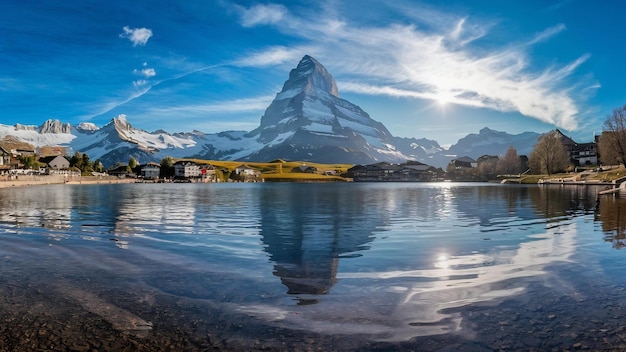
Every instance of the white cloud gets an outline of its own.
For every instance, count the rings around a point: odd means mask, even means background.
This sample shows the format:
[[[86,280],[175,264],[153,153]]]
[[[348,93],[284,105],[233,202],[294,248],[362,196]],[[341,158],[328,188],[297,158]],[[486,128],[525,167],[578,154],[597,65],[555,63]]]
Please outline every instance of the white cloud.
[[[154,68],[148,68],[140,70],[136,69],[132,72],[136,75],[141,75],[147,78],[150,78],[156,76],[156,72]]]
[[[366,94],[398,96],[410,98],[440,100],[443,95],[451,103],[506,112],[516,112],[571,131],[578,127],[580,110],[576,95],[584,89],[570,83],[573,73],[589,57],[584,55],[561,67],[536,68],[532,66],[529,47],[537,43],[545,41],[565,30],[565,25],[559,24],[542,31],[525,41],[504,43],[502,48],[483,47],[477,39],[488,37],[495,26],[493,22],[482,25],[462,16],[454,18],[448,14],[435,18],[438,13],[430,11],[428,22],[438,24],[425,30],[420,24],[390,24],[378,26],[354,25],[348,20],[324,13],[313,12],[298,16],[281,8],[280,15],[270,20],[269,15],[261,16],[273,4],[259,8],[255,7],[242,14],[242,25],[273,25],[281,32],[297,37],[297,42],[290,47],[272,46],[239,59],[238,64],[259,67],[291,61],[306,54],[314,55],[339,80],[339,89]],[[257,17],[249,17],[255,12]]]
[[[135,87],[139,87],[144,85],[148,83],[146,80],[136,80],[138,81],[134,81],[133,84]]]
[[[279,22],[287,12],[285,6],[273,4],[263,5],[258,4],[250,8],[238,7],[241,15],[241,24],[245,27],[252,27],[257,25],[270,24]]]
[[[153,35],[152,30],[145,28],[130,28],[128,25],[122,28],[124,32],[119,35],[122,38],[126,38],[130,40],[133,44],[133,46],[142,45],[142,46],[146,45],[148,41]]]

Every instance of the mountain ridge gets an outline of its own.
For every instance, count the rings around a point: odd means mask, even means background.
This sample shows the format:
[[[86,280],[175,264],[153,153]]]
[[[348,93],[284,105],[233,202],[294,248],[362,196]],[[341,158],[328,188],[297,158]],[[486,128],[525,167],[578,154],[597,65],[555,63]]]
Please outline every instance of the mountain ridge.
[[[332,76],[320,62],[306,54],[290,72],[288,78],[261,117],[259,126],[251,131],[226,131],[212,134],[199,131],[171,133],[161,130],[150,132],[134,127],[123,113],[114,117],[101,128],[90,122],[82,122],[74,126],[57,120],[47,120],[39,126],[17,125],[12,126],[0,125],[0,138],[9,135],[36,146],[55,145],[68,147],[70,151],[86,153],[93,160],[99,160],[107,167],[134,157],[139,162],[159,161],[166,156],[178,158],[197,158],[223,160],[264,161],[279,159],[332,163],[368,164],[382,161],[398,163],[413,160],[442,168],[456,155],[477,158],[483,155],[503,154],[510,145],[515,146],[522,155],[534,145],[539,134],[526,132],[521,136],[484,128],[477,134],[469,134],[447,150],[441,147],[437,141],[421,138],[394,137],[381,122],[374,120],[359,106],[339,97],[339,90]],[[523,143],[531,143],[527,148]]]
[[[0,137],[11,136],[22,142],[28,143],[38,147],[56,145],[68,147],[72,150],[88,154],[92,160],[102,159],[112,165],[118,162],[124,162],[132,156],[139,155],[138,161],[142,163],[150,161],[160,161],[165,155],[180,158],[189,157],[199,157],[218,160],[239,160],[248,148],[241,147],[235,142],[247,139],[248,131],[225,131],[217,133],[206,133],[199,131],[169,133],[163,130],[148,132],[133,127],[124,116],[136,136],[143,136],[143,144],[137,137],[135,142],[118,137],[104,138],[100,135],[110,125],[114,127],[117,116],[102,127],[86,127],[81,123],[71,126],[71,133],[55,132],[40,133],[41,126],[29,125],[0,125]],[[435,141],[424,138],[406,137],[394,137],[395,147],[410,159],[438,167],[445,167],[449,161],[457,157],[468,156],[476,159],[483,155],[503,155],[510,144],[517,149],[520,155],[528,155],[540,134],[533,132],[523,132],[519,134],[510,134],[504,131],[498,131],[485,127],[478,133],[471,133],[461,138],[448,149],[444,149]],[[129,154],[123,158],[114,160],[107,156],[107,152],[123,147]],[[497,148],[486,142],[492,132],[497,132],[503,141],[496,143]],[[170,137],[179,143],[170,143],[174,148],[162,144]],[[481,145],[490,152],[477,148],[476,144]],[[231,148],[223,147],[233,141]],[[46,120],[42,125],[48,123],[56,120]],[[146,135],[150,136],[151,141],[146,141]],[[207,143],[198,146],[198,141]],[[107,149],[106,144],[111,145]]]

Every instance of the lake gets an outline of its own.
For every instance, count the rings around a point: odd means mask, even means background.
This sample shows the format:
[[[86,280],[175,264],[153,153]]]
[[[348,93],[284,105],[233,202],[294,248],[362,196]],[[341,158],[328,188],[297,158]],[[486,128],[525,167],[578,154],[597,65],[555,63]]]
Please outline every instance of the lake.
[[[352,183],[330,184],[271,183],[257,184],[230,183],[226,184],[165,184],[57,185],[0,189],[0,350],[136,350],[143,351],[176,350],[272,351],[349,350],[489,351],[504,350],[626,349],[626,329],[623,324],[626,302],[626,199],[612,196],[596,196],[601,187],[516,185],[456,183]]]

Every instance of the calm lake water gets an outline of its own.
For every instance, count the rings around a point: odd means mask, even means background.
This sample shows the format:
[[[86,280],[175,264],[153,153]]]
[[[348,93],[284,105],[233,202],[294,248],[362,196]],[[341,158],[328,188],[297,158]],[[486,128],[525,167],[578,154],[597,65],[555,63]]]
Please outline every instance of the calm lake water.
[[[626,350],[626,264],[626,199],[598,195],[599,187],[437,183],[429,184],[379,184],[375,183],[309,184],[166,184],[64,185],[0,189],[0,350],[285,350],[415,350],[419,351],[562,350],[569,349]]]

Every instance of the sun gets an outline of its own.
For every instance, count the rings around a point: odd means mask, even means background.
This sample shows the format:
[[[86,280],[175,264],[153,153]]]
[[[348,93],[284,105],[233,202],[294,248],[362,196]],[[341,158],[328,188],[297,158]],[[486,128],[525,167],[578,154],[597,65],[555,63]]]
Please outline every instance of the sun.
[[[450,92],[446,91],[440,91],[435,94],[434,99],[439,106],[444,107],[452,103],[454,99],[454,95]]]

